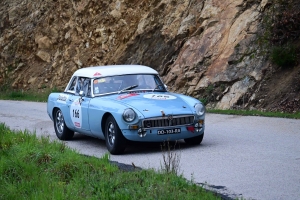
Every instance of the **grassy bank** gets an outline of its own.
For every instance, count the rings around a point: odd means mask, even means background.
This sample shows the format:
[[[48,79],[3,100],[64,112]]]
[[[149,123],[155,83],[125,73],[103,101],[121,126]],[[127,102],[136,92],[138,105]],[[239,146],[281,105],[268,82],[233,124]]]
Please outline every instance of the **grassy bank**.
[[[216,110],[210,109],[212,110],[207,110],[208,113],[223,114],[234,115],[251,116],[261,116],[270,117],[287,118],[296,119],[300,119],[300,112],[294,113],[273,112],[264,112],[256,110]]]
[[[93,157],[89,157],[81,155],[75,151],[70,149],[63,142],[50,142],[47,137],[37,138],[34,134],[24,131],[13,131],[8,128],[4,124],[0,124],[0,199],[102,199],[220,199],[213,194],[204,190],[203,188],[187,180],[180,176],[170,173],[157,172],[153,170],[138,170],[130,172],[123,171],[109,162],[109,155],[104,155],[101,159]]]
[[[42,102],[46,102],[49,94],[52,92],[57,92],[59,91],[55,88],[53,89],[42,89],[35,91],[32,90],[28,91],[20,90],[16,90],[10,89],[12,90],[0,90],[0,99],[5,100],[20,100],[27,101]]]

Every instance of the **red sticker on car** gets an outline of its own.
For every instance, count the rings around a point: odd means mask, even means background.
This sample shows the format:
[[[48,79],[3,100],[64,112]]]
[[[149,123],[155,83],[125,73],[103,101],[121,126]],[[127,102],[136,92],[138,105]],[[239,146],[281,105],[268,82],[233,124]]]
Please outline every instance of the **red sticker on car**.
[[[97,72],[92,76],[101,76],[101,73]]]
[[[131,94],[122,95],[117,98],[119,99],[123,99],[135,96],[140,95],[135,93],[129,93]]]
[[[75,124],[74,122],[75,126],[80,128],[81,126],[79,122],[75,122]]]

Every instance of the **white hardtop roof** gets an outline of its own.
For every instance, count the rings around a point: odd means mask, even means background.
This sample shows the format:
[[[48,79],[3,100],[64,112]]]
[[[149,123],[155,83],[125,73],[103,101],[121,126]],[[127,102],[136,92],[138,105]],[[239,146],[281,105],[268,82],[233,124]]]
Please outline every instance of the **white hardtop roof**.
[[[157,74],[159,73],[155,70],[149,67],[140,65],[108,65],[106,66],[98,66],[83,68],[76,71],[73,75],[74,76],[80,76],[84,77],[95,78],[102,77],[119,75],[132,74]]]

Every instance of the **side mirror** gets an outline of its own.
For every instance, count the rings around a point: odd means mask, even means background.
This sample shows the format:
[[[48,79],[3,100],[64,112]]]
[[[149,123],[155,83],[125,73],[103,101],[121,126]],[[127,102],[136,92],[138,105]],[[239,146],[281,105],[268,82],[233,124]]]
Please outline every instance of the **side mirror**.
[[[167,91],[168,87],[165,83],[164,86],[166,89]]]
[[[83,93],[82,89],[79,93],[80,96],[82,97],[84,93]]]
[[[79,92],[80,98],[79,100],[80,106],[83,101],[84,101],[83,96],[84,94],[82,90]]]

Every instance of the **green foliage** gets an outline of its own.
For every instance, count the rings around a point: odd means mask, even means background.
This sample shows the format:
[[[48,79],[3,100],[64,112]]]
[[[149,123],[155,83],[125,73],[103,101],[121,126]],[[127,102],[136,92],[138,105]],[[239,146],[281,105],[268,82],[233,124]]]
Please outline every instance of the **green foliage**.
[[[205,105],[207,105],[208,101],[207,98],[200,98],[199,100]]]
[[[211,109],[206,111],[209,113],[222,114],[236,115],[249,116],[259,116],[272,117],[287,118],[300,119],[300,112],[296,113],[292,113],[274,112],[264,112],[256,110],[225,110]]]
[[[297,0],[274,0],[273,7],[273,13],[272,24],[270,28],[271,30],[271,36],[270,41],[274,44],[278,44],[280,45],[288,43],[288,42],[297,40],[300,36],[299,34],[300,28],[300,14],[299,10],[300,6],[300,2]]]
[[[51,142],[48,137],[37,138],[35,134],[30,133],[26,131],[13,131],[8,128],[4,124],[0,124],[0,199],[75,199],[111,199],[220,199],[210,192],[205,191],[203,188],[193,183],[190,183],[185,179],[172,173],[158,173],[153,170],[138,170],[131,172],[126,172],[119,170],[117,166],[110,163],[108,153],[101,158],[90,157],[81,155],[75,151],[67,148],[65,144],[60,142]]]
[[[55,92],[61,92],[60,90],[56,88],[48,89],[30,90],[26,91],[22,90],[18,90],[6,88],[5,90],[3,89],[0,93],[0,99],[9,100],[22,100],[31,101],[42,102],[46,102],[50,93]]]
[[[8,97],[12,99],[21,99],[26,97],[26,94],[22,91],[13,91],[9,93],[8,92]]]
[[[208,86],[205,91],[206,91],[207,94],[211,94],[212,93],[214,89],[214,85],[211,84],[209,85]]]
[[[262,22],[263,30],[258,40],[263,52],[270,53],[270,57],[272,62],[277,65],[281,67],[285,67],[294,66],[297,62],[299,55],[300,48],[296,41],[298,41],[300,37],[300,2],[297,0],[271,0],[269,9],[264,12],[263,23]]]
[[[282,46],[274,46],[271,52],[271,60],[276,64],[281,67],[285,67],[294,66],[296,63],[297,59],[297,55],[295,46],[289,44]]]
[[[212,95],[215,89],[215,86],[213,84],[209,84],[205,89],[203,95],[199,100],[205,105],[206,105],[210,102],[211,98]]]
[[[56,87],[52,88],[51,91],[53,93],[58,92],[62,92],[62,90],[60,90]]]

